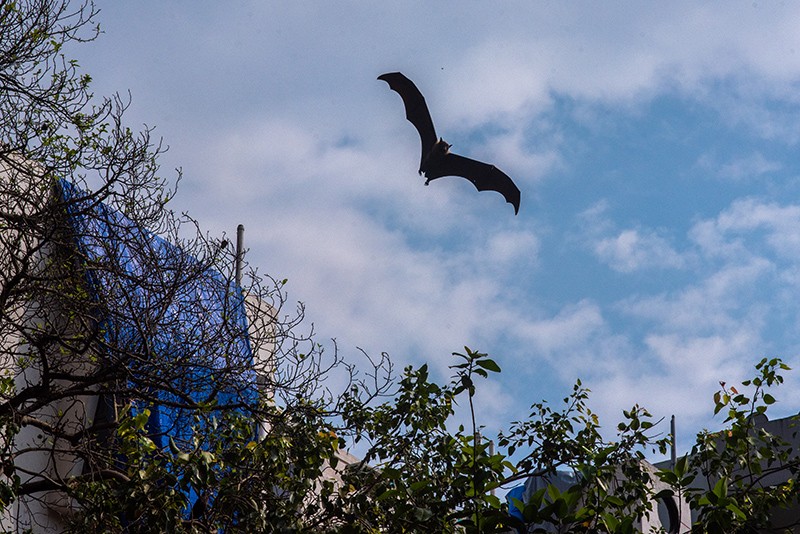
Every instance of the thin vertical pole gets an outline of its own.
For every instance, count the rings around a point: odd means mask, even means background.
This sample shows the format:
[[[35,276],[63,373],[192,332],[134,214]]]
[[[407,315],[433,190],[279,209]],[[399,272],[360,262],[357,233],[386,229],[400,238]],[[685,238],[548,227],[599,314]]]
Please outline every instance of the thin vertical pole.
[[[671,460],[672,468],[674,468],[676,464],[677,456],[676,433],[676,426],[675,417],[673,414],[671,417],[670,431],[671,439]]]
[[[237,242],[236,246],[235,269],[235,277],[237,285],[241,288],[242,280],[242,269],[244,250],[244,225],[240,223],[237,227]]]

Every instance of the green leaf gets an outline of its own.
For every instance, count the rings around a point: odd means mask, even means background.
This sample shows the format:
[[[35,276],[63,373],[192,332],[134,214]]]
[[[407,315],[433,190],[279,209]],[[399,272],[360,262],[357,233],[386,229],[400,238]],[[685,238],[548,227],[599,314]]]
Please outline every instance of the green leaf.
[[[619,520],[613,515],[609,513],[602,513],[601,518],[603,523],[607,528],[609,532],[614,532],[619,524]]]
[[[722,477],[715,485],[712,491],[714,495],[720,498],[724,498],[727,497],[728,489],[728,482],[726,477]]]
[[[625,502],[620,498],[614,495],[608,495],[606,498],[606,502],[607,502],[617,507],[621,507],[624,506]]]
[[[667,470],[662,470],[657,473],[659,479],[665,483],[673,486],[678,484],[680,478],[674,472]]]
[[[401,493],[399,489],[391,489],[386,491],[379,495],[375,500],[379,502],[388,499],[393,498],[401,494]]]
[[[676,461],[674,472],[676,473],[678,477],[682,477],[687,471],[688,459],[688,455],[684,455]]]
[[[552,484],[548,484],[547,488],[546,489],[547,494],[551,501],[555,501],[560,498],[561,494],[559,490],[556,486]]]
[[[477,365],[489,371],[495,372],[497,373],[501,372],[501,368],[496,364],[496,362],[491,359],[483,359],[475,361]]]
[[[670,499],[674,497],[675,493],[672,489],[663,489],[654,495],[654,499],[657,500],[666,500]]]
[[[747,518],[746,514],[733,502],[730,502],[725,508],[732,512],[741,520],[746,520]]]
[[[430,481],[428,480],[421,480],[415,482],[410,485],[410,489],[414,492],[418,492],[423,489],[430,486]]]

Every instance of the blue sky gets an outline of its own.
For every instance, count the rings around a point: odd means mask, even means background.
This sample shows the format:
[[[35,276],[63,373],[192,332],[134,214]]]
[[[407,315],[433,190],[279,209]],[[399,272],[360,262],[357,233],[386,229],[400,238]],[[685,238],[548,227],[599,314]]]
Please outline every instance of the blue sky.
[[[695,431],[721,424],[711,418],[711,396],[722,379],[731,384],[746,377],[761,356],[779,356],[799,368],[800,276],[800,10],[798,4],[682,2],[400,2],[115,2],[99,0],[101,39],[75,51],[83,68],[93,76],[96,94],[131,91],[130,126],[151,125],[171,148],[162,160],[164,173],[181,166],[185,176],[173,209],[191,213],[212,235],[233,234],[238,223],[245,224],[249,263],[278,278],[288,278],[290,299],[304,301],[321,341],[336,337],[340,350],[357,357],[356,347],[391,354],[398,366],[428,362],[444,379],[451,354],[466,345],[490,353],[505,371],[481,388],[479,420],[493,430],[526,416],[530,404],[545,398],[557,404],[578,377],[593,390],[592,405],[610,428],[635,401],[659,417],[676,414],[684,448]],[[418,175],[419,137],[404,117],[401,99],[375,77],[398,69],[414,80],[427,99],[438,132],[461,154],[494,163],[514,179],[523,193],[519,217],[496,193],[477,193],[465,179],[443,178],[426,187]],[[799,382],[790,374],[774,415],[800,411]]]

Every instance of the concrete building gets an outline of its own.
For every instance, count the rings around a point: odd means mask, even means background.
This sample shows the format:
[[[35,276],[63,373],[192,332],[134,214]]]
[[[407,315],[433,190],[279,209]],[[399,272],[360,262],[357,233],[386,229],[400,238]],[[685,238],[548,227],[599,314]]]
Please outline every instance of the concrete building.
[[[11,159],[0,166],[0,237],[7,254],[0,255],[0,292],[4,297],[3,316],[0,320],[0,402],[16,402],[22,415],[16,418],[20,429],[3,439],[13,439],[9,446],[18,483],[29,490],[15,501],[0,519],[0,529],[7,531],[59,532],[75,507],[64,491],[52,489],[70,479],[76,480],[88,473],[84,458],[76,453],[71,440],[102,420],[115,420],[118,408],[134,399],[121,399],[95,385],[80,388],[80,377],[91,377],[115,358],[94,349],[64,345],[79,342],[88,319],[90,330],[104,339],[92,347],[121,347],[139,355],[153,349],[173,360],[176,396],[189,391],[200,400],[213,396],[223,402],[247,403],[269,395],[266,378],[257,376],[255,369],[273,369],[274,343],[268,334],[275,310],[244,292],[230,277],[201,265],[187,253],[137,225],[112,208],[88,198],[83,206],[80,191],[67,182],[54,182],[23,163]],[[55,283],[74,282],[72,290],[97,294],[98,308],[78,317],[58,306],[58,298],[48,299],[46,290],[33,298],[12,298],[19,279],[32,275]],[[192,428],[186,414],[176,407],[168,391],[155,391],[146,403],[152,414],[149,427],[156,443],[165,447],[167,438],[186,439]],[[54,268],[69,271],[71,267],[53,267],[61,258],[56,246],[37,237],[63,231],[71,235],[68,241],[84,262],[79,274],[68,272],[53,277]],[[66,210],[58,220],[34,220],[43,207],[61,202]],[[48,344],[37,344],[48,328],[64,338]],[[218,369],[232,370],[236,383],[220,381]],[[35,393],[46,390],[52,400],[41,404]],[[128,372],[149,374],[146,361]],[[54,225],[35,232],[25,225]],[[257,333],[261,345],[255,348],[249,340]],[[0,482],[13,483],[6,475],[0,474]],[[185,276],[185,271],[194,269],[193,277]]]
[[[762,462],[763,476],[755,476],[753,483],[767,490],[785,482],[793,476],[792,468],[796,473],[800,468],[800,416],[792,416],[771,421],[763,414],[752,418],[754,436],[765,434],[777,438],[777,442],[783,442],[786,450],[792,451],[789,465],[768,465],[766,461]],[[665,532],[669,534],[686,534],[691,532],[692,525],[698,518],[697,512],[690,509],[687,500],[679,495],[666,499],[660,499],[653,503],[653,511],[650,516],[640,518],[637,527],[641,532]],[[559,473],[546,479],[539,477],[532,477],[525,481],[525,485],[514,489],[509,495],[525,503],[533,493],[552,483],[561,493],[577,483],[577,479],[569,473]],[[772,528],[761,531],[763,533],[800,534],[800,490],[796,495],[793,505],[786,509],[780,508],[773,509],[770,513]],[[653,482],[652,491],[655,495],[662,490],[670,488],[655,476],[657,470],[671,468],[673,459],[653,464],[643,463],[644,468],[650,471]],[[697,476],[692,484],[696,488],[706,490],[714,486],[716,480]],[[537,528],[543,529],[548,532],[560,532],[547,525],[530,525],[530,530]],[[719,446],[724,446],[724,441],[720,439]]]
[[[768,465],[766,461],[762,462],[763,476],[755,476],[752,483],[767,490],[787,481],[793,476],[791,469],[798,470],[800,459],[800,416],[791,416],[770,421],[766,415],[755,415],[751,421],[753,425],[753,436],[759,436],[763,431],[767,435],[775,437],[780,442],[784,443],[787,450],[791,451],[790,456],[794,465]],[[785,509],[779,508],[773,509],[770,513],[773,528],[761,531],[765,534],[770,533],[800,533],[800,492],[798,492],[793,505]],[[693,483],[694,487],[707,490],[716,484],[716,480],[697,476]],[[656,468],[666,468],[670,466],[670,461],[656,463]],[[697,520],[697,513],[692,510],[690,518],[692,522]],[[724,448],[724,441],[720,438],[719,446]],[[688,529],[679,531],[682,533],[690,531]]]
[[[691,527],[688,503],[676,497],[664,499],[659,499],[652,503],[652,510],[650,514],[639,518],[635,527],[640,531],[645,533],[654,532],[663,532],[670,534],[684,533],[689,531]],[[551,485],[563,493],[579,483],[577,476],[569,472],[561,472],[545,477],[539,476],[529,477],[523,485],[511,491],[507,498],[511,509],[513,505],[510,496],[524,503],[529,501],[531,495]],[[655,494],[669,487],[655,476],[656,467],[644,460],[641,467],[649,472],[652,483],[651,492]],[[549,525],[539,524],[528,525],[528,532],[539,531],[558,533],[567,533],[568,529],[560,530]],[[624,479],[621,474],[610,485],[609,491],[613,492]],[[521,513],[511,513],[522,519]]]

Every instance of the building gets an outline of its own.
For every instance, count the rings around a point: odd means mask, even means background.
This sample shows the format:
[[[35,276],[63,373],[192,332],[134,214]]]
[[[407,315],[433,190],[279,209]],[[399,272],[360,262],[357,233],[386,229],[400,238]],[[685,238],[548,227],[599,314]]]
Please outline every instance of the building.
[[[771,463],[765,460],[761,462],[762,473],[754,475],[751,484],[768,490],[793,478],[800,467],[800,420],[797,415],[770,421],[765,414],[754,415],[749,421],[752,425],[753,445],[755,449],[760,441],[766,444],[766,440],[776,440],[769,446],[789,451],[791,460],[789,464]],[[795,504],[786,509],[778,508],[772,509],[770,513],[773,528],[762,531],[765,533],[800,533],[800,497],[795,497]],[[692,485],[696,488],[708,490],[716,485],[717,479],[697,476]],[[724,430],[718,434],[717,447],[725,447]],[[656,463],[657,468],[670,468],[670,461]],[[697,521],[697,511],[691,511],[691,521]],[[681,533],[690,531],[681,529]],[[758,453],[754,450],[753,455]]]
[[[758,454],[756,448],[760,442],[779,450],[789,451],[789,461],[783,464],[762,459],[760,472],[749,478],[748,482],[768,491],[794,478],[800,469],[800,416],[792,416],[771,421],[764,414],[750,418],[753,450],[753,456]],[[653,504],[653,510],[649,517],[640,517],[636,528],[642,532],[664,532],[668,534],[686,534],[691,532],[692,525],[698,518],[697,511],[691,509],[687,499],[679,494],[671,497],[659,498]],[[529,477],[524,484],[511,490],[507,496],[510,508],[517,517],[522,518],[514,503],[514,499],[523,503],[528,502],[533,494],[551,485],[563,493],[580,482],[574,474],[566,472],[560,472],[548,477]],[[763,534],[772,533],[800,533],[800,493],[796,493],[793,504],[786,508],[773,508],[770,512],[771,528],[762,530]],[[664,489],[673,489],[658,479],[656,472],[663,469],[672,469],[674,460],[669,460],[653,464],[643,462],[643,467],[649,472],[652,483],[651,491],[654,496]],[[717,483],[716,479],[697,474],[691,486],[706,492]],[[537,528],[549,532],[560,532],[549,525],[529,525],[530,532]],[[717,447],[725,447],[725,430],[717,434]]]
[[[668,534],[685,533],[691,529],[689,505],[686,501],[676,497],[658,498],[652,505],[652,511],[648,516],[640,517],[635,526],[640,532],[664,532]],[[565,493],[580,482],[576,474],[565,471],[560,471],[548,476],[532,476],[525,480],[524,484],[513,489],[507,494],[507,499],[511,513],[520,519],[524,519],[514,500],[524,503],[528,502],[533,494],[540,491],[547,491],[548,486],[553,486],[561,493]],[[642,468],[647,471],[651,479],[651,491],[654,495],[669,487],[661,481],[655,475],[657,468],[646,461],[642,461]],[[565,533],[569,530],[559,530],[551,525],[539,524],[528,525],[529,532],[540,531],[559,533]],[[620,473],[610,485],[611,493],[624,479]]]
[[[269,335],[274,310],[245,293],[232,275],[214,270],[212,263],[172,244],[64,180],[53,181],[11,158],[0,166],[0,235],[5,249],[13,252],[0,259],[0,275],[3,315],[0,325],[0,356],[3,374],[0,384],[0,407],[19,427],[18,433],[7,427],[0,438],[7,459],[13,458],[13,468],[0,481],[8,486],[16,482],[24,491],[0,520],[0,528],[9,531],[58,531],[75,507],[63,488],[71,481],[99,472],[93,457],[78,453],[75,444],[97,448],[97,460],[110,461],[102,452],[105,424],[118,420],[119,410],[150,411],[147,432],[157,447],[167,447],[170,440],[184,446],[192,443],[192,431],[199,424],[185,406],[198,402],[246,409],[268,394],[266,375],[273,366],[274,346]]]

